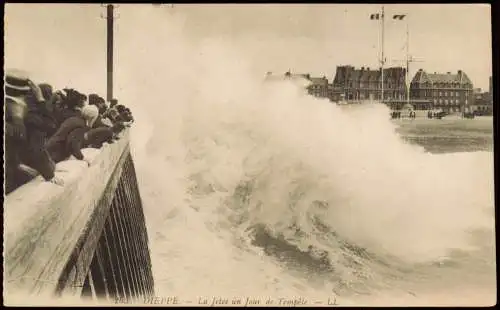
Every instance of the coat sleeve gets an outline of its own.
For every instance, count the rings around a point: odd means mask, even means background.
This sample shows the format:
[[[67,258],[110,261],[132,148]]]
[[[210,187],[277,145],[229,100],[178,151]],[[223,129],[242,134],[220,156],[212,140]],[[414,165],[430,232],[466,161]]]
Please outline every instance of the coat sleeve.
[[[6,129],[6,136],[14,139],[17,141],[25,141],[26,137],[26,130],[24,124],[17,124],[15,123],[7,122],[5,123]]]
[[[70,135],[68,138],[67,144],[69,152],[76,158],[79,160],[83,160],[84,157],[81,151],[83,144],[83,140],[78,136],[80,135]]]
[[[44,132],[48,133],[53,132],[57,129],[55,123],[52,119],[48,118],[44,115],[40,113],[34,111],[28,113],[25,118],[25,123],[27,127],[35,128]]]
[[[55,164],[44,145],[45,135],[41,132],[37,132],[35,131],[28,137],[27,142],[21,146],[20,153],[21,162],[27,165],[36,170],[43,176],[45,180],[49,180],[53,178],[55,169]]]
[[[40,153],[41,157],[39,161],[40,161],[40,163],[37,168],[36,170],[41,174],[46,181],[47,181],[51,180],[54,176],[55,166],[55,164],[48,153],[47,150],[43,149]]]

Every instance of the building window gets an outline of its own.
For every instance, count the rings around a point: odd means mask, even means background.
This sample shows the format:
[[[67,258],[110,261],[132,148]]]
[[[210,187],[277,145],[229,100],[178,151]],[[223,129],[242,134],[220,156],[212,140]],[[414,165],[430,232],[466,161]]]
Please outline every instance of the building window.
[[[440,90],[439,95],[440,96],[442,96],[442,92]]]
[[[457,100],[456,98],[455,103],[458,104],[459,102],[458,98]]]
[[[457,90],[456,94],[457,98],[459,96],[459,92]]]

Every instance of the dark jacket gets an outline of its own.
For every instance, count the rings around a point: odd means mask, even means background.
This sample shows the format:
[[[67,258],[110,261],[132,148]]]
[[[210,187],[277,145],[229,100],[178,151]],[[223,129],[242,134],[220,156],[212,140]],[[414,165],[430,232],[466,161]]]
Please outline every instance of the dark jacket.
[[[25,118],[25,126],[29,129],[35,129],[45,133],[47,137],[51,136],[56,132],[58,127],[58,123],[56,119],[52,113],[50,113],[44,105],[39,105],[37,106],[30,107],[28,112]]]
[[[26,131],[24,123],[24,120],[28,110],[28,106],[24,101],[20,100],[17,101],[8,97],[5,100],[5,108],[6,130],[6,136],[9,137],[20,140],[26,140]]]
[[[93,125],[92,128],[96,128],[105,127],[109,128],[111,126],[109,126],[102,121],[103,119],[102,115],[99,115]]]
[[[20,170],[19,165],[23,163],[35,169],[47,180],[51,179],[54,175],[55,166],[48,155],[43,149],[43,141],[37,133],[37,131],[30,130],[25,123],[31,124],[29,120],[30,118],[27,103],[21,100],[17,101],[6,97],[5,104],[6,104],[5,145],[5,186],[6,194],[10,193],[18,187],[32,179]],[[36,146],[42,146],[38,153]],[[36,143],[37,141],[42,143]]]
[[[56,128],[55,122],[49,115],[42,112],[42,109],[38,110],[31,109],[27,114],[25,118],[26,134],[26,142],[23,146],[20,155],[21,162],[35,169],[43,176],[45,180],[49,180],[54,177],[55,165],[49,154],[45,148],[45,144],[49,136],[55,132]]]
[[[20,156],[21,148],[22,143],[25,143],[24,132],[24,124],[15,124],[10,121],[6,121],[5,126],[6,131],[5,136],[4,164],[5,174],[5,194],[8,194],[21,185],[18,179],[19,170],[19,166],[21,162]]]
[[[103,127],[93,128],[87,132],[87,139],[85,143],[85,147],[99,148],[103,146],[101,145],[105,142],[112,143],[114,135],[113,131],[109,127],[105,126]]]
[[[75,129],[70,132],[66,140],[66,154],[72,155],[79,160],[83,160],[84,156],[81,152],[81,149],[86,147],[84,136],[87,131],[90,129],[86,126],[84,127],[80,127]]]
[[[47,142],[46,147],[49,153],[52,158],[56,163],[66,159],[71,155],[73,155],[76,157],[81,155],[81,153],[73,153],[74,149],[68,149],[68,146],[70,143],[69,139],[75,139],[75,137],[78,137],[77,133],[72,133],[73,131],[78,129],[84,132],[89,129],[84,120],[81,116],[75,116],[67,119],[63,122],[57,131]],[[83,155],[80,157],[83,158]]]
[[[74,130],[69,134],[66,143],[66,149],[68,153],[76,157],[77,159],[82,160],[84,157],[80,150],[83,148],[91,147],[94,148],[100,148],[104,142],[111,142],[113,137],[113,133],[109,127],[103,127],[90,129],[87,127],[82,127]],[[87,134],[87,139],[85,139],[85,134]]]
[[[81,112],[78,110],[71,109],[67,108],[63,108],[61,109],[60,109],[55,113],[57,121],[58,121],[59,125],[60,126],[61,126],[63,122],[72,117],[81,117]]]

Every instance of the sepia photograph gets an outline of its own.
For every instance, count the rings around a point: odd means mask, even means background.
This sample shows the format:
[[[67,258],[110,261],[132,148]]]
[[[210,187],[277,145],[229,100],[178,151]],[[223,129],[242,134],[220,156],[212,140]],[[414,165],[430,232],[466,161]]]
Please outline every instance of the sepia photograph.
[[[395,306],[494,306],[497,300],[494,178],[492,33],[491,4],[295,4],[75,3],[5,3],[4,8],[4,100],[3,305],[8,306],[288,307]]]

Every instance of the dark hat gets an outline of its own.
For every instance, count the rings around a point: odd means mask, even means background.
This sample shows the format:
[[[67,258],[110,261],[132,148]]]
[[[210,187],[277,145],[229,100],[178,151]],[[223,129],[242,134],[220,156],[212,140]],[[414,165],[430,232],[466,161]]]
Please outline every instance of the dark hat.
[[[76,90],[76,94],[79,101],[86,101],[87,99],[87,95],[84,94],[77,91]]]
[[[6,94],[10,96],[17,97],[26,95],[30,93],[31,89],[27,72],[17,69],[9,69],[6,71],[5,82],[5,86]]]
[[[105,102],[104,98],[101,97],[97,94],[93,93],[88,95],[89,104],[93,105],[97,105],[105,103]]]
[[[45,83],[38,84],[38,85],[42,93],[43,97],[47,100],[48,100],[52,97],[53,93],[53,88],[50,84],[46,83]]]
[[[96,105],[98,101],[99,96],[96,94],[93,93],[88,95],[88,100],[90,105]]]
[[[72,102],[72,104],[77,105],[78,105],[84,102],[87,98],[87,96],[81,93],[74,89],[70,88],[71,89],[65,88],[64,91],[66,92],[67,96],[66,96],[68,101]]]
[[[125,106],[120,104],[116,106],[116,109],[121,113],[125,110]]]

